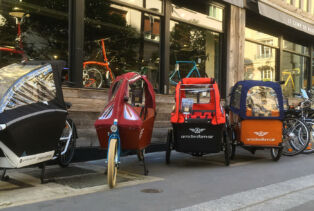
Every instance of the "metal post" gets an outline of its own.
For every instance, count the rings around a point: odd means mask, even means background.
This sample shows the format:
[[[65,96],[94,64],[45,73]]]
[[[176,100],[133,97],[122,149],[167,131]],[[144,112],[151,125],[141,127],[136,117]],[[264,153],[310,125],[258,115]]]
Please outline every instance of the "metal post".
[[[85,0],[69,0],[69,36],[68,40],[69,46],[69,67],[70,69],[69,74],[69,78],[71,82],[73,82],[75,87],[82,87],[82,79],[83,57],[84,35],[84,18],[85,4]]]
[[[169,93],[169,88],[168,90],[169,85],[169,81],[168,77],[169,73],[170,57],[170,39],[169,41],[170,33],[170,25],[171,7],[171,3],[169,0],[165,0],[163,3],[164,15],[162,18],[162,22],[161,35],[161,42],[160,53],[161,57],[160,62],[161,60],[160,67],[160,93],[167,94]]]

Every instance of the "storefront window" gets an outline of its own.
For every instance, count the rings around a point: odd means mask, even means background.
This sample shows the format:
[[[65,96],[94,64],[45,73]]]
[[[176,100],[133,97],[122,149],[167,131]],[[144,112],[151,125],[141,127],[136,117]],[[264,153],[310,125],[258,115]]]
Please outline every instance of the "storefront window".
[[[254,40],[254,41],[262,43],[276,47],[277,45],[278,47],[278,38],[268,34],[248,28],[245,28],[245,38],[247,39]]]
[[[220,35],[217,33],[180,22],[171,21],[170,24],[170,75],[175,69],[175,65],[176,61],[192,61],[196,62],[198,70],[200,71],[200,75],[203,76],[214,77],[219,82],[219,48],[219,43]],[[184,78],[189,72],[192,68],[194,64],[180,64],[180,70],[181,78]]]
[[[64,0],[57,1],[13,0],[0,1],[0,67],[17,62],[26,61],[31,59],[48,60],[58,59],[67,61],[68,53],[68,1]]]
[[[303,56],[301,56],[287,52],[283,52],[283,66],[281,72],[281,80],[285,82],[283,86],[282,85],[283,93],[285,96],[290,97],[294,96],[294,93],[299,93],[301,88],[306,88],[307,78],[306,76],[309,69],[307,66],[308,58]]]
[[[191,4],[191,2],[179,1],[171,1],[175,4],[172,4],[172,11],[171,16],[175,18],[184,20],[190,22],[191,24],[200,26],[205,28],[209,28],[213,29],[217,31],[222,31],[222,20],[223,8],[220,8],[216,6],[210,5],[206,2],[202,3],[200,2],[196,4]],[[213,17],[214,18],[209,18],[209,17]]]
[[[290,42],[286,40],[284,40],[284,49],[287,50],[293,51],[297,53],[308,55],[309,55],[309,48],[305,46],[300,45],[292,42]]]
[[[143,7],[143,0],[119,0],[123,2],[124,2],[138,6]]]
[[[244,58],[245,56],[244,65],[244,79],[247,80],[253,80],[274,81],[275,79],[275,65],[276,53],[276,49],[270,47],[257,44],[252,42],[246,41],[245,43],[245,47]]]
[[[159,90],[159,66],[160,26],[160,17],[129,8],[110,3],[108,0],[97,4],[97,10],[93,11],[95,6],[87,3],[86,4],[85,41],[84,46],[84,56],[83,85],[86,87],[98,88],[109,87],[112,82],[109,72],[115,77],[124,73],[131,72],[138,72],[142,74],[147,75],[148,79],[152,82],[155,89]],[[102,84],[98,83],[98,77],[101,77]],[[91,81],[90,78],[97,78],[96,82]],[[101,39],[104,39],[104,47],[102,47]],[[105,52],[106,58],[104,56]]]
[[[146,0],[146,8],[150,10],[157,11],[155,12],[160,12],[161,14],[162,10],[162,0]]]

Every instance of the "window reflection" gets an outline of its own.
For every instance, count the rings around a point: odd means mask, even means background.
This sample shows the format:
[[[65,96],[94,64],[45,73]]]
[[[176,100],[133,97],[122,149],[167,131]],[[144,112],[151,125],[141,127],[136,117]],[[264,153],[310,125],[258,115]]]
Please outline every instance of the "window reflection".
[[[306,87],[306,83],[307,83],[306,77],[308,69],[307,64],[308,58],[290,53],[286,52],[283,52],[283,67],[281,71],[281,80],[285,82],[283,86],[282,87],[284,96],[291,97],[296,93],[300,93],[300,89]]]
[[[161,14],[162,10],[162,0],[146,0],[146,8],[153,11],[158,12],[160,12]]]
[[[245,44],[245,50],[244,54],[245,58],[244,63],[244,79],[247,80],[253,80],[274,81],[275,79],[275,68],[276,50],[267,46],[265,46],[246,41]]]
[[[138,72],[147,75],[156,90],[158,89],[159,79],[159,65],[160,25],[160,18],[137,10],[111,3],[108,0],[99,4],[94,12],[95,5],[86,4],[86,14],[87,18],[85,26],[85,42],[84,47],[85,63],[91,61],[104,62],[104,59],[102,47],[96,41],[105,37],[105,51],[110,70],[115,77],[127,72]],[[101,73],[104,80],[107,80],[108,68],[96,66],[92,63],[92,68],[97,68]],[[103,83],[102,87],[109,87],[111,82],[107,83]],[[84,67],[88,70],[91,66]]]
[[[296,52],[297,53],[308,55],[309,55],[309,48],[305,46],[300,45],[286,40],[284,40],[284,49],[285,49]]]
[[[119,0],[123,2],[124,2],[138,6],[143,7],[143,0]]]
[[[256,42],[260,42],[265,44],[274,46],[278,46],[278,38],[270,35],[268,34],[263,33],[249,28],[246,28],[245,31],[245,35],[246,39],[250,39],[256,41]]]
[[[171,21],[170,24],[170,66],[170,75],[175,69],[175,65],[176,61],[193,61],[197,63],[197,67],[200,72],[201,76],[215,77],[216,80],[219,81],[219,41],[220,37],[219,34],[208,30],[192,26],[184,23]],[[189,72],[192,68],[194,64],[180,64],[180,72],[181,78],[184,78]]]
[[[0,67],[16,62],[20,62],[29,59],[51,60],[56,59],[67,60],[68,40],[68,3],[66,0],[54,1],[40,1],[26,0],[21,1],[17,0],[5,1],[0,1],[0,63]]]

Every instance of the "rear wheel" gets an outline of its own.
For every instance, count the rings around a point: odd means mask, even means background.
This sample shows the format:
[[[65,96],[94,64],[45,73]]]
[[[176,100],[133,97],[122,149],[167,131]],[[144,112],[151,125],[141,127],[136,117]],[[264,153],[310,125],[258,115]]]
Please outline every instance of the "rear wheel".
[[[108,150],[108,162],[107,175],[107,179],[109,187],[111,188],[115,187],[116,183],[117,169],[117,162],[116,164],[118,154],[117,153],[117,139],[111,139],[110,142]]]
[[[271,148],[270,153],[271,151],[271,156],[273,161],[278,161],[280,159],[282,152],[282,148]]]
[[[76,144],[76,138],[74,133],[75,129],[74,130],[74,125],[71,124],[71,120],[67,119],[66,122],[65,128],[63,130],[62,135],[61,135],[59,144],[60,148],[60,156],[59,154],[58,161],[59,165],[62,167],[67,167],[70,163],[74,155]],[[69,141],[66,152],[63,154],[61,154],[65,149],[67,144]]]
[[[228,166],[230,165],[230,160],[232,152],[231,153],[230,139],[227,135],[225,131],[223,133],[223,139],[224,149],[225,161],[225,165]]]
[[[169,129],[168,132],[167,136],[166,149],[166,164],[170,164],[170,160],[172,145],[172,129]]]
[[[232,127],[230,131],[231,139],[231,155],[230,159],[233,160],[234,160],[236,151],[236,143],[235,132],[233,128]]]
[[[287,156],[291,156],[296,155],[300,153],[307,147],[310,140],[310,135],[309,130],[305,123],[302,121],[298,119],[294,118],[285,118],[283,124],[284,122],[283,135],[283,149],[282,154]]]

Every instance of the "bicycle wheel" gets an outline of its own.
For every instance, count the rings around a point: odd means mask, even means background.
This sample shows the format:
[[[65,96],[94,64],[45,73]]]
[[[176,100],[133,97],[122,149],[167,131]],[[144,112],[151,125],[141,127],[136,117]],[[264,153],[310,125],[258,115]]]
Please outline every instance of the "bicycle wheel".
[[[294,118],[287,118],[282,122],[284,123],[283,132],[283,150],[282,154],[287,156],[291,156],[296,155],[302,152],[307,146],[310,140],[310,134],[308,128],[304,122],[298,119]]]
[[[308,145],[304,150],[303,153],[308,154],[313,153],[314,151],[314,124],[311,120],[311,122],[307,122],[308,127],[310,132],[310,141]]]
[[[224,151],[225,161],[225,165],[228,166],[230,165],[230,161],[231,155],[232,154],[230,140],[225,131],[224,131],[222,135],[223,137],[222,136],[224,147]]]
[[[271,156],[273,161],[278,161],[280,158],[282,154],[282,148],[271,148],[270,153],[271,151]]]
[[[169,129],[168,132],[167,136],[166,149],[166,164],[170,164],[170,160],[172,145],[172,129]]]
[[[87,88],[101,88],[103,84],[103,77],[101,71],[94,67],[88,67],[83,69],[83,86]]]
[[[117,168],[116,162],[118,154],[117,153],[117,139],[112,139],[111,138],[110,143],[108,150],[108,159],[107,176],[107,181],[110,188],[116,187],[115,186],[116,184]]]
[[[71,120],[67,119],[65,128],[64,128],[61,136],[60,139],[60,154],[58,158],[58,162],[61,167],[67,167],[70,163],[74,155],[76,143],[76,138],[74,132],[74,128],[72,127]],[[67,144],[67,142],[69,142],[68,144],[67,151],[63,154],[61,154],[61,152],[63,152]]]

